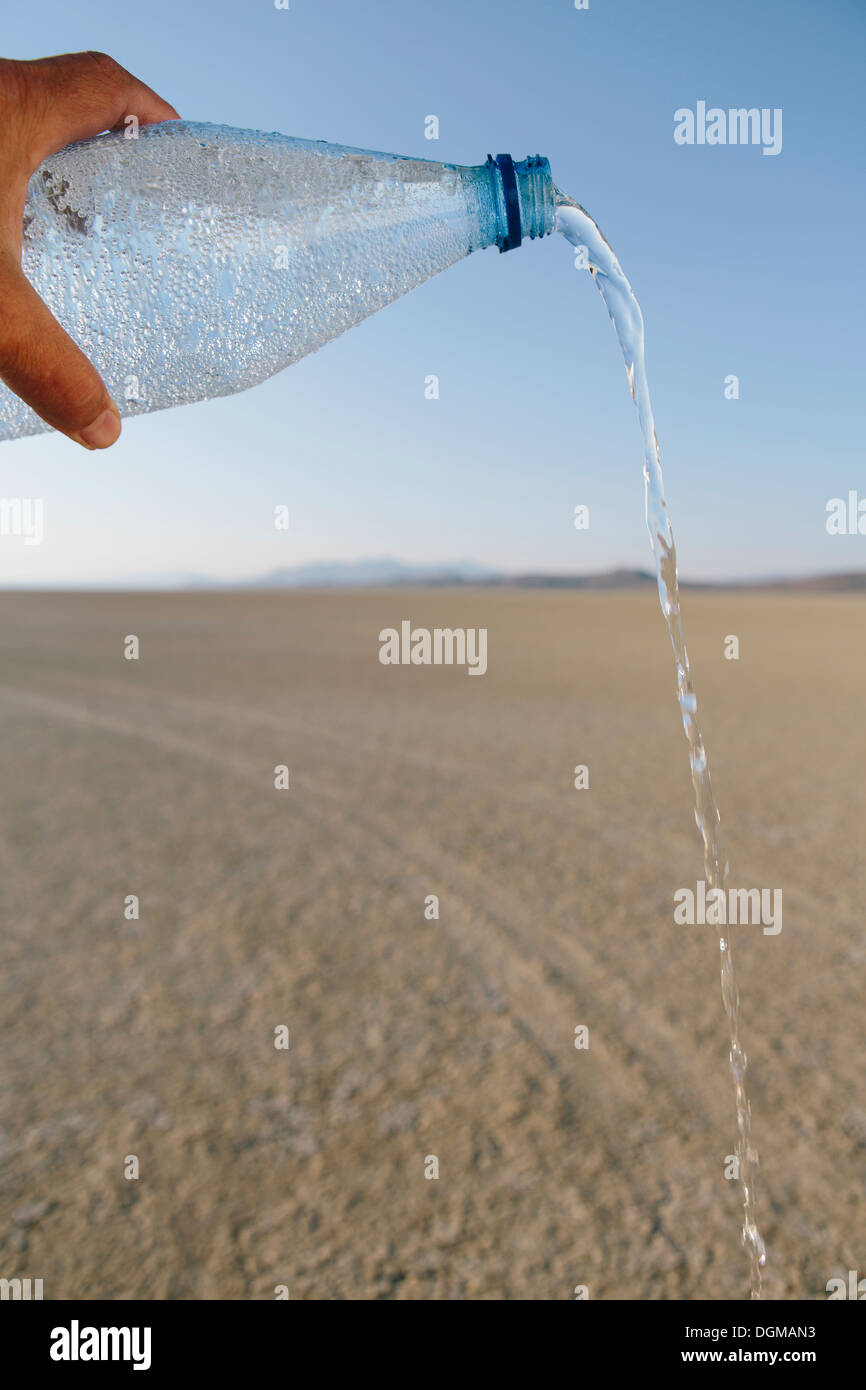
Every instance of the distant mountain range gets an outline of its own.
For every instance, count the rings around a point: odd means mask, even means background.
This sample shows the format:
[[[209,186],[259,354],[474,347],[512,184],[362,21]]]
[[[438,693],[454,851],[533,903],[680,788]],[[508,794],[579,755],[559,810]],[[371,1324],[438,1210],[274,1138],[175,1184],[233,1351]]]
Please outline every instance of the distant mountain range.
[[[320,588],[385,587],[409,585],[434,586],[497,582],[497,576],[470,562],[439,565],[413,565],[388,557],[380,557],[347,562],[323,561],[279,569],[248,583],[243,587],[270,588]]]
[[[388,556],[350,561],[322,561],[277,569],[258,577],[231,581],[188,572],[139,574],[112,582],[101,581],[91,584],[55,584],[38,586],[42,589],[92,591],[216,591],[391,588],[408,587],[513,587],[529,589],[614,590],[656,587],[655,575],[640,568],[617,568],[593,574],[523,572],[512,573],[490,570],[469,561],[438,564],[412,564]],[[743,589],[799,593],[866,593],[866,571],[791,578],[784,576],[722,581],[692,581],[680,578],[682,589],[716,591]],[[31,586],[0,584],[0,591],[11,591]]]
[[[610,590],[656,586],[655,575],[644,569],[615,568],[601,573],[584,575],[568,573],[506,573],[486,569],[471,562],[418,565],[387,557],[352,561],[322,561],[278,569],[257,578],[232,584],[194,575],[185,576],[176,587],[195,588],[273,589],[496,586],[506,587]],[[778,577],[710,582],[679,580],[682,588],[695,590],[754,589],[797,592],[866,592],[866,572],[848,572],[798,578]]]

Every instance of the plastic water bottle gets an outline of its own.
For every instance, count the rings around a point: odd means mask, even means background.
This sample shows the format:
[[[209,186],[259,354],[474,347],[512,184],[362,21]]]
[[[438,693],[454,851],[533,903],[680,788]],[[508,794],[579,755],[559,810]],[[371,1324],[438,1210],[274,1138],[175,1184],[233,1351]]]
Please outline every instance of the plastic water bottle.
[[[23,270],[61,324],[94,362],[123,415],[138,414],[245,390],[291,364],[473,251],[496,245],[504,251],[555,229],[554,189],[548,162],[539,156],[518,163],[502,154],[477,167],[459,166],[202,123],[169,122],[130,131],[109,133],[66,148],[43,163],[30,180],[24,215]],[[50,427],[0,382],[0,441],[37,433]]]

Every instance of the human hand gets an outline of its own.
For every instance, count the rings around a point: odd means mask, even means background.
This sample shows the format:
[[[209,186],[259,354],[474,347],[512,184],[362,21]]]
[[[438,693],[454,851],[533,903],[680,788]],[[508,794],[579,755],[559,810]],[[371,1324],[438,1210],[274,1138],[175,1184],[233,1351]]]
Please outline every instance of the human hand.
[[[115,442],[121,431],[120,413],[94,366],[60,326],[21,269],[22,221],[28,180],[41,161],[67,144],[90,137],[109,129],[123,129],[125,117],[135,114],[140,125],[179,118],[177,111],[108,56],[96,51],[25,61],[0,59],[0,377],[46,421],[87,449],[106,448]]]

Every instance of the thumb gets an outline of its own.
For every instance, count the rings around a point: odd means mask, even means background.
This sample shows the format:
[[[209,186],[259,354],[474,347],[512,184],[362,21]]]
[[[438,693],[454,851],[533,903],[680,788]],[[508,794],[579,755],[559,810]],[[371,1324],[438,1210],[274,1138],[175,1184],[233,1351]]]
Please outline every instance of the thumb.
[[[106,448],[115,442],[121,431],[120,413],[95,368],[58,323],[25,276],[20,266],[7,254],[0,254],[0,378],[49,424],[88,449]]]

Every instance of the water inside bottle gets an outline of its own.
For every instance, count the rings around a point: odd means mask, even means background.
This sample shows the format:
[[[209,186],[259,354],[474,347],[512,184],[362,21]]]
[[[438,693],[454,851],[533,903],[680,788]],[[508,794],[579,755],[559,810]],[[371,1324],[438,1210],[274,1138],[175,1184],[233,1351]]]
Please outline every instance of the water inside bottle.
[[[708,888],[724,888],[729,871],[721,842],[719,814],[714,799],[707,755],[698,720],[697,703],[683,630],[678,589],[676,550],[664,492],[663,476],[645,365],[643,314],[613,251],[596,224],[581,206],[556,190],[557,228],[576,249],[576,263],[590,271],[607,308],[621,349],[643,439],[646,516],[655,564],[659,597],[675,658],[677,694],[687,741],[695,802],[695,818],[703,843],[705,874]],[[747,1086],[747,1058],[740,1042],[740,1004],[729,935],[720,937],[720,952],[722,996],[730,1033],[730,1064],[734,1085],[738,1133],[737,1150],[743,1206],[743,1242],[749,1258],[751,1298],[760,1298],[766,1254],[756,1217],[755,1176],[759,1158],[752,1139],[750,1105]]]
[[[115,131],[67,147],[48,158],[31,179],[23,219],[22,267],[36,291],[98,369],[124,417],[241,392],[269,378],[467,255],[470,237],[456,167],[427,160],[414,160],[208,123],[173,121],[142,128],[134,141]],[[49,426],[0,381],[0,442],[42,432]]]

